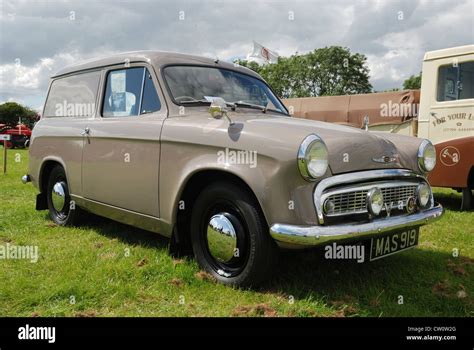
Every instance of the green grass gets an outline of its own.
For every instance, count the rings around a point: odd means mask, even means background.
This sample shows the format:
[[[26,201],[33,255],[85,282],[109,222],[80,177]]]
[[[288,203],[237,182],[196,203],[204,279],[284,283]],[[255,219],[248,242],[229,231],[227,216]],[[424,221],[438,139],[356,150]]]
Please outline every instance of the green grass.
[[[268,316],[473,316],[474,270],[474,213],[457,211],[460,195],[450,190],[436,189],[435,196],[447,209],[443,218],[435,224],[421,228],[420,244],[417,248],[371,263],[358,264],[350,261],[326,261],[322,250],[284,253],[271,279],[258,290],[239,290],[216,284],[201,273],[194,260],[174,260],[167,252],[167,241],[154,234],[93,216],[80,228],[65,228],[56,226],[48,219],[46,211],[34,211],[35,189],[30,185],[21,185],[20,176],[26,173],[28,158],[27,151],[9,150],[8,174],[0,174],[0,245],[38,245],[40,258],[36,264],[23,260],[0,259],[0,316]],[[453,249],[459,249],[460,256],[453,258]],[[20,162],[15,162],[15,154],[20,154]],[[403,296],[403,304],[399,304],[399,296]]]

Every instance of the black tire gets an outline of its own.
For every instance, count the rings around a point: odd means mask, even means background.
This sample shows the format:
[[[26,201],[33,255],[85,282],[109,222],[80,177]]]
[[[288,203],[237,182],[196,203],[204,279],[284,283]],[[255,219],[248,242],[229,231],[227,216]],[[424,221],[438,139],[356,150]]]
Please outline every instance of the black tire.
[[[79,223],[81,215],[81,211],[79,207],[71,205],[71,201],[65,172],[62,166],[58,165],[52,169],[50,173],[47,186],[47,190],[46,194],[47,198],[47,203],[50,217],[57,225],[66,226],[71,226],[76,225]],[[64,206],[62,210],[59,210],[54,207],[52,198],[53,194],[53,188],[56,183],[61,183],[63,186],[65,194]]]
[[[463,188],[462,191],[462,195],[461,210],[464,211],[468,211],[472,209],[473,205],[473,197],[472,190],[469,188]]]
[[[269,234],[268,227],[258,204],[247,191],[231,183],[221,182],[207,186],[201,193],[194,204],[191,219],[191,237],[194,255],[201,268],[212,275],[218,282],[239,287],[250,287],[255,286],[262,282],[264,278],[269,277],[270,272],[277,262],[278,254],[278,247]],[[207,226],[212,216],[223,212],[227,213],[235,227],[237,236],[238,257],[233,256],[230,261],[223,263],[212,256],[208,247],[207,232]]]

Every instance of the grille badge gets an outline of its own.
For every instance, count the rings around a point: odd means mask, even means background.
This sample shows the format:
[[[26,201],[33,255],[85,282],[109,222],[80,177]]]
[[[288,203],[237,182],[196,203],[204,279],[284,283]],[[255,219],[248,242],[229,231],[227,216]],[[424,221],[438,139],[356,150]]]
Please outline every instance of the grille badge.
[[[416,202],[414,197],[409,197],[406,203],[406,211],[410,214],[415,212],[416,208]]]
[[[389,156],[385,155],[378,158],[373,158],[371,159],[375,162],[382,163],[392,163],[397,161],[398,160],[398,156],[397,155],[393,156]]]

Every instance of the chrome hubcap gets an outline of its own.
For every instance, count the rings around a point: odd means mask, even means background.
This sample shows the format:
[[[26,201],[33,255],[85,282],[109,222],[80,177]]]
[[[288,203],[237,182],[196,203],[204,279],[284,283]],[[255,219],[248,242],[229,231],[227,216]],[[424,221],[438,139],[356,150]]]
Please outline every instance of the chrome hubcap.
[[[227,216],[230,215],[226,213],[219,213],[219,214],[212,216],[208,224],[207,233],[208,248],[211,255],[217,260],[221,262],[228,262],[236,255],[237,239],[236,231],[234,226]]]
[[[58,182],[53,186],[52,193],[52,197],[51,195],[52,203],[54,208],[57,212],[61,212],[64,208],[65,202],[65,186],[63,182]]]

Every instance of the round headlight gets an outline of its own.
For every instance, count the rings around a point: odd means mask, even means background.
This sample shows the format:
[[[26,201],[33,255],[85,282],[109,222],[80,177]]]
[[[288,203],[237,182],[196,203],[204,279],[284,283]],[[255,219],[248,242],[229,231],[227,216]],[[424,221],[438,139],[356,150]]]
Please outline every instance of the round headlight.
[[[424,172],[428,172],[434,169],[436,162],[436,150],[432,143],[427,140],[423,140],[419,147],[418,152],[418,164],[420,169]]]
[[[429,202],[431,195],[431,191],[429,185],[423,182],[417,186],[416,194],[417,200],[418,205],[422,208],[426,207]]]
[[[383,207],[384,201],[382,192],[379,188],[375,187],[368,191],[366,200],[367,204],[368,211],[373,215],[375,216],[379,215]]]
[[[312,134],[305,138],[300,146],[298,153],[298,167],[301,174],[306,180],[313,180],[324,175],[326,173],[328,166],[328,150],[322,139],[316,135]]]

